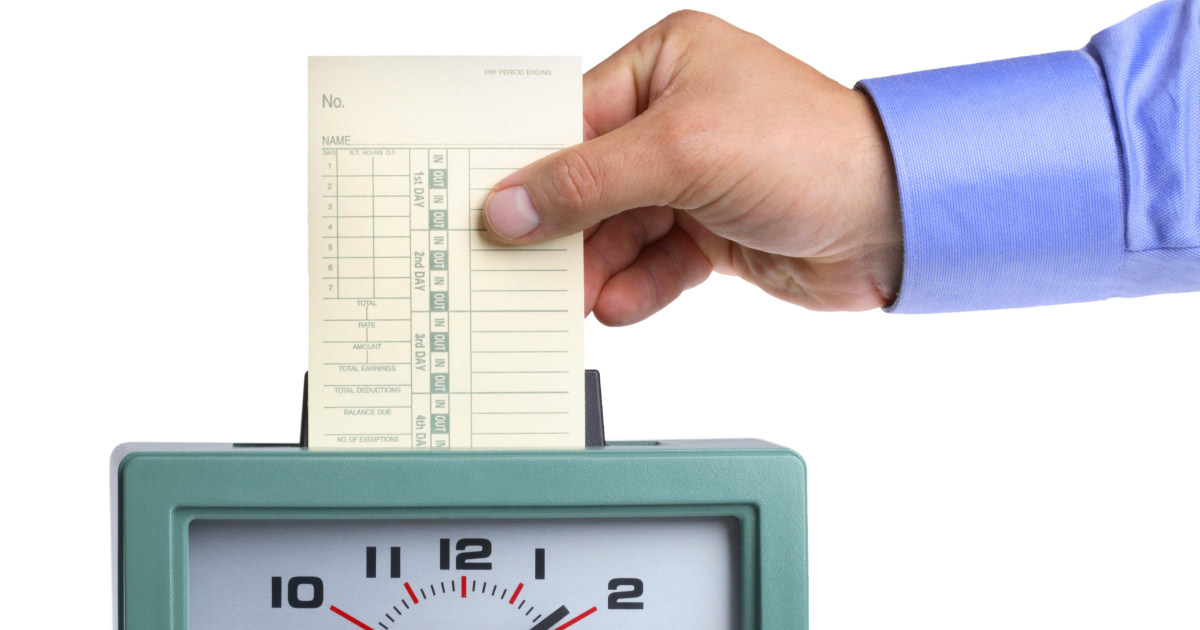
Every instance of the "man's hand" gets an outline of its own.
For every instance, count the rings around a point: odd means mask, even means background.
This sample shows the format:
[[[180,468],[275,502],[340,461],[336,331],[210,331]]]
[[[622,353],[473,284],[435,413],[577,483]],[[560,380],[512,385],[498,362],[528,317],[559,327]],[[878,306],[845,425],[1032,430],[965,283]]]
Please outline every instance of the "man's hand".
[[[686,12],[668,16],[584,76],[584,142],[535,162],[499,182],[485,203],[484,214],[489,231],[503,242],[525,244],[585,230],[585,309],[607,325],[622,325],[642,320],[707,278],[711,270],[736,274],[780,298],[819,310],[863,310],[883,306],[895,298],[902,266],[902,240],[894,170],[882,126],[867,96],[838,84],[760,39],[708,15]]]

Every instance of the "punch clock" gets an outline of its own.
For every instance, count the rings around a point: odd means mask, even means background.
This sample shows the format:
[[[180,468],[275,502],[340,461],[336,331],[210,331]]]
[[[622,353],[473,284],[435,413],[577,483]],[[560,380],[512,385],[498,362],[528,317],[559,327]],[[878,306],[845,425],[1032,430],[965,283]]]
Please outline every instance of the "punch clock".
[[[805,466],[791,450],[758,440],[611,442],[578,450],[433,452],[314,450],[301,446],[128,444],[113,455],[116,625],[117,630],[436,630],[485,628],[503,630],[620,630],[682,627],[694,630],[794,630],[807,628]]]

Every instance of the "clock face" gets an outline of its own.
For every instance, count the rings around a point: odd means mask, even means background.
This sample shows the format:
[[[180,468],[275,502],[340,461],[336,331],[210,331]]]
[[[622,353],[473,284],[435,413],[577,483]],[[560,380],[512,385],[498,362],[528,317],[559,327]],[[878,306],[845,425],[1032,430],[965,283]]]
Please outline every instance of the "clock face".
[[[493,630],[622,630],[677,627],[692,630],[733,630],[739,626],[741,594],[740,539],[737,519],[725,517],[361,520],[248,520],[200,519],[191,522],[188,535],[188,630],[224,630],[247,628],[258,630]]]

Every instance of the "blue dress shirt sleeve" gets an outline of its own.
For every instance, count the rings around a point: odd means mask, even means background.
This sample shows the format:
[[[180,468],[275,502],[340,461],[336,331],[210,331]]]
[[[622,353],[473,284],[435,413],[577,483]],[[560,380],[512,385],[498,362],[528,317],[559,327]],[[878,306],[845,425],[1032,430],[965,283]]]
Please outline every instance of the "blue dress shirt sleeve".
[[[1200,289],[1200,0],[1166,0],[1095,36],[1085,49],[867,80],[858,85],[873,99],[886,130],[897,172],[905,240],[904,268],[899,296],[889,310],[909,313],[1017,307]]]

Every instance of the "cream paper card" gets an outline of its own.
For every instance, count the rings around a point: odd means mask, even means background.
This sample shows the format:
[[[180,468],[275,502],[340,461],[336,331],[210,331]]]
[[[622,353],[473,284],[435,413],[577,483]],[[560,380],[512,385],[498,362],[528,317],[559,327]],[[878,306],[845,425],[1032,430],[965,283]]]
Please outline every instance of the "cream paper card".
[[[547,154],[581,140],[581,72],[578,58],[369,57],[309,59],[309,146],[310,302],[309,445],[315,448],[568,448],[584,446],[582,342],[582,241],[579,235],[526,247],[510,247],[491,240],[482,226],[481,205],[487,193],[503,176]]]

